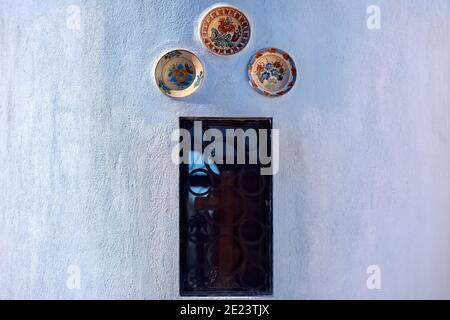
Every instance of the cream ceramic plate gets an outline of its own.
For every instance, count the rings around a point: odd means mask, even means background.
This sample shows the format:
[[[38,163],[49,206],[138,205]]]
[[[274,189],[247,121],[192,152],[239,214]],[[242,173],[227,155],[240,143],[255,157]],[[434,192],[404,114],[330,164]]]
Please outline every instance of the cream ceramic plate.
[[[155,77],[156,83],[162,92],[167,95],[172,97],[179,98],[189,96],[199,89],[204,77],[203,67],[198,57],[191,52],[184,50],[174,50],[165,54],[158,62],[155,71]]]
[[[273,48],[269,48],[258,51],[251,59],[248,66],[248,71],[249,83],[256,91],[265,96],[274,97],[283,95],[290,91],[296,82],[297,74],[297,70],[294,62],[288,54],[281,50]]]
[[[219,55],[232,55],[242,50],[248,44],[250,37],[250,25],[246,16],[239,10],[235,8],[226,6],[212,8],[205,16],[202,21],[200,27],[200,37],[205,46],[211,51]]]

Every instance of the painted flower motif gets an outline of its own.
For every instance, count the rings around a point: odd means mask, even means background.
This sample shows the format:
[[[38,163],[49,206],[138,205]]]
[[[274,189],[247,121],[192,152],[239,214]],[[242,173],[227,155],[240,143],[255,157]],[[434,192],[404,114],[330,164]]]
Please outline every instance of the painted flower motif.
[[[194,87],[195,87],[199,86],[201,82],[204,77],[204,75],[203,71],[199,71],[201,72],[197,75],[196,82],[194,83]]]
[[[263,71],[265,72],[262,72],[259,78],[259,79],[262,84],[265,80],[269,80],[271,76],[269,72],[267,71]]]
[[[193,79],[193,71],[189,65],[188,64],[182,65],[184,64],[179,64],[177,65],[173,65],[169,71],[169,76],[170,82],[174,83],[175,84],[180,88],[184,88],[188,86],[192,83]]]
[[[265,63],[260,63],[256,65],[256,73],[261,84],[267,81],[265,85],[271,88],[275,86],[278,81],[282,81],[285,75],[285,71],[282,63],[278,60],[274,61]]]
[[[269,63],[265,64],[265,69],[268,70],[268,71],[273,69],[273,64],[272,63]]]
[[[233,21],[229,16],[225,18],[221,18],[217,27],[217,30],[214,26],[211,30],[211,34],[210,38],[213,43],[218,47],[223,48],[233,48],[236,44],[240,38],[242,34],[242,26],[236,26]]]
[[[159,87],[167,94],[171,94],[171,91],[169,87],[161,80],[160,80],[158,84]]]
[[[172,51],[166,54],[164,57],[165,60],[171,59],[177,57],[181,55],[181,52],[177,50],[173,50],[175,51]]]
[[[283,67],[281,62],[278,60],[274,62],[273,65],[274,68],[281,68]]]
[[[218,30],[222,33],[231,33],[235,32],[236,28],[236,27],[233,22],[233,21],[230,17],[226,17],[219,20]]]
[[[264,70],[264,64],[258,64],[256,67],[256,72],[259,73],[263,72]]]

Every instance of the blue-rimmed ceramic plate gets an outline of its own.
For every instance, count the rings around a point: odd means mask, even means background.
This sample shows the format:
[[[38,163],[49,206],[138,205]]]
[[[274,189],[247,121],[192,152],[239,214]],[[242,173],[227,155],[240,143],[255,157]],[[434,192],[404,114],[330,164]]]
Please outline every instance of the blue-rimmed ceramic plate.
[[[267,48],[259,51],[253,56],[248,65],[248,75],[250,85],[259,93],[265,96],[272,97],[282,96],[292,89],[296,81],[297,75],[297,70],[294,62],[290,56],[285,52],[279,49],[273,48]]]
[[[198,57],[194,54],[186,50],[174,50],[165,54],[158,62],[155,69],[155,80],[157,85],[163,93],[171,97],[180,98],[188,96],[192,94],[199,89],[204,77],[203,67]]]

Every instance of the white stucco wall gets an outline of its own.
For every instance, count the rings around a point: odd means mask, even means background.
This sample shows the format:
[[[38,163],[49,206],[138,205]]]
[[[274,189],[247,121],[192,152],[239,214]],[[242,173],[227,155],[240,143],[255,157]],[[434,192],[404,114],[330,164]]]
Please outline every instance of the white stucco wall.
[[[0,298],[178,298],[178,168],[170,162],[170,134],[178,125],[178,116],[272,116],[281,136],[281,167],[274,179],[274,298],[450,298],[450,153],[449,120],[450,96],[450,1],[440,0],[343,0],[227,1],[246,12],[252,24],[252,41],[241,54],[223,59],[207,52],[197,38],[197,23],[202,13],[216,1],[181,0],[141,1],[29,1],[1,0],[0,5]],[[246,65],[253,52],[271,45],[290,52],[301,71],[300,80],[287,96],[269,100],[255,93],[246,82]],[[161,95],[152,78],[155,59],[172,47],[193,50],[203,61],[207,79],[199,92],[184,100],[174,100]],[[382,290],[366,289],[366,266],[377,264],[382,270]],[[372,4],[381,6],[381,30],[368,30],[366,8]],[[69,290],[66,286],[68,265],[78,265],[81,270],[81,290]],[[69,29],[66,25],[69,4],[81,7],[81,29]]]

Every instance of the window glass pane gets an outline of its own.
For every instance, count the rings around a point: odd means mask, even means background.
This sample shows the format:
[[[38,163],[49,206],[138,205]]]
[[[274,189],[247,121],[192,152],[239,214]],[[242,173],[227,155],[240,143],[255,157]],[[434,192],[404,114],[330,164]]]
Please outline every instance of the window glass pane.
[[[272,175],[260,175],[261,164],[259,160],[258,147],[261,143],[258,134],[260,129],[265,129],[268,134],[265,137],[270,156],[270,139],[271,119],[188,118],[180,118],[180,128],[190,131],[190,148],[181,152],[188,152],[189,163],[180,164],[180,291],[182,295],[266,295],[272,293]],[[223,148],[208,148],[212,141],[202,141],[201,136],[207,129],[217,129],[222,135]],[[235,129],[242,129],[245,134],[239,135],[232,141],[226,138],[230,130],[235,133]],[[199,138],[194,135],[194,122],[197,126],[201,120],[201,134]],[[237,160],[242,156],[241,151],[245,156],[245,163],[238,164]],[[220,156],[221,149],[224,163],[212,161]],[[200,150],[195,150],[196,138],[199,142]],[[244,147],[239,149],[241,142]],[[253,156],[256,161],[250,161]],[[251,136],[252,131],[257,135]]]

